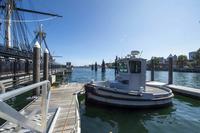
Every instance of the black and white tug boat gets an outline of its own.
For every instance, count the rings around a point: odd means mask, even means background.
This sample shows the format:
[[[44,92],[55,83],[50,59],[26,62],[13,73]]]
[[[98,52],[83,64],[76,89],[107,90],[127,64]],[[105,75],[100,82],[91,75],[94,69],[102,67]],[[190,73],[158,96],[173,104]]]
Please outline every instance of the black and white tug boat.
[[[106,105],[115,106],[129,108],[143,108],[160,107],[170,105],[172,105],[172,99],[174,95],[173,94],[171,90],[165,87],[161,87],[161,86],[154,87],[146,85],[146,60],[136,56],[140,53],[137,51],[132,51],[130,56],[129,54],[126,58],[119,59],[117,62],[118,74],[116,77],[116,80],[112,81],[107,81],[91,82],[85,85],[86,104],[87,103],[103,104]]]

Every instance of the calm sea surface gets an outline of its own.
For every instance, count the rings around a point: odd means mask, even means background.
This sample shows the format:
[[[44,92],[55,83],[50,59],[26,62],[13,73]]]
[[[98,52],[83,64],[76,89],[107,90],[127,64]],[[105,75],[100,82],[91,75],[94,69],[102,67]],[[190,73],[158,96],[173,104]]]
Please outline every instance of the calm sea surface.
[[[108,132],[117,133],[147,133],[145,132],[155,133],[200,133],[200,100],[196,100],[182,96],[178,96],[176,95],[173,100],[173,106],[161,109],[151,110],[147,109],[145,110],[122,110],[114,108],[104,108],[96,106],[92,106],[86,107],[84,103],[84,97],[81,97],[81,103],[80,107],[81,115],[81,123],[82,133],[110,133]],[[114,80],[114,70],[110,69],[107,69],[106,73],[102,74],[100,70],[97,72],[92,71],[87,68],[75,68],[72,74],[68,76],[66,80],[70,82],[80,82],[84,83],[92,80]],[[200,88],[200,74],[192,73],[180,73],[176,72],[178,73],[174,73],[174,80],[175,84],[188,86],[191,87]],[[26,93],[11,99],[6,102],[18,110],[19,110],[30,102],[31,100],[26,98],[31,96],[33,92],[28,92]],[[167,82],[167,72],[155,72],[155,80]],[[151,79],[150,78],[150,72],[147,72],[147,80]],[[0,120],[0,124],[4,121]]]
[[[92,106],[86,107],[84,103],[84,98],[82,98],[80,107],[81,115],[81,125],[83,133],[110,133],[108,132],[117,133],[144,133],[148,132],[155,133],[200,133],[200,100],[196,100],[182,96],[175,96],[173,99],[173,106],[161,109],[157,109],[151,110],[147,109],[143,110],[121,110],[114,108],[106,108],[98,107],[98,105],[95,107]],[[100,69],[97,73],[86,68],[75,68],[72,74],[66,79],[72,82],[88,82],[92,79],[97,80],[114,80],[114,70],[108,69],[105,74],[100,73]],[[200,88],[200,74],[192,73],[180,73],[176,72],[178,73],[174,73],[174,80],[175,84],[188,86],[191,87]],[[155,72],[155,79],[163,82],[167,82],[167,78],[168,72]],[[150,72],[147,72],[147,80],[151,79],[150,78]]]

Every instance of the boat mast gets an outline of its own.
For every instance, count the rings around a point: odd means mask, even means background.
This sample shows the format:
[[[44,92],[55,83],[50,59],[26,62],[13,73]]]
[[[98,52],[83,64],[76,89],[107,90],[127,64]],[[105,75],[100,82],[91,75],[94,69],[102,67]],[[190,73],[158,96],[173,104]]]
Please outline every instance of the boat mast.
[[[47,33],[43,32],[43,25],[41,24],[39,28],[39,33],[38,31],[39,37],[39,41],[41,47],[42,45],[42,41],[44,40],[45,36],[45,34]]]
[[[5,29],[5,39],[6,43],[4,44],[6,44],[6,48],[8,49],[11,48],[11,19],[13,4],[13,0],[7,0],[6,7],[6,14]]]

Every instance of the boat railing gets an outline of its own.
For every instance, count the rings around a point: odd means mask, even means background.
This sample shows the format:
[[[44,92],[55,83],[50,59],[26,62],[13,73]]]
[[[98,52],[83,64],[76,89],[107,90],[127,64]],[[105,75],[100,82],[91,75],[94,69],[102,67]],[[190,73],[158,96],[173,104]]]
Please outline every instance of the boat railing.
[[[18,127],[22,127],[25,128],[29,129],[33,131],[40,132],[46,132],[47,126],[47,116],[49,103],[50,93],[50,82],[47,80],[27,86],[14,90],[1,94],[0,95],[0,117],[3,119],[18,125]],[[12,107],[5,102],[7,100],[14,97],[29,91],[34,89],[38,88],[41,87],[41,92],[42,90],[41,97],[42,97],[41,104],[41,114],[42,118],[41,121],[41,125],[39,125],[35,123],[28,118],[24,116],[24,115],[17,111]],[[21,128],[17,129],[19,130]]]

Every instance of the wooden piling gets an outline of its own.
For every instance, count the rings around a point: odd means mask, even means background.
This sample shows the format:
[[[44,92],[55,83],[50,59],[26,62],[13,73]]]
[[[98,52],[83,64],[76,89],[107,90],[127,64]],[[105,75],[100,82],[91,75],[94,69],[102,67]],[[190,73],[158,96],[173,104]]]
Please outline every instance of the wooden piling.
[[[151,60],[151,81],[154,81],[154,76],[155,66],[155,62],[153,57]]]
[[[168,67],[168,84],[173,84],[173,57],[170,56],[168,59],[169,64],[168,65],[169,69]]]
[[[33,49],[33,83],[41,82],[40,81],[40,45],[36,40],[36,42]],[[40,95],[40,88],[36,88],[36,94],[37,96]]]
[[[94,69],[94,65],[92,63],[91,68],[92,72]]]
[[[116,55],[115,63],[115,67],[114,65],[115,69],[115,77],[118,73],[118,62],[117,64],[118,57]]]
[[[95,71],[99,70],[98,69],[97,62],[95,62]]]
[[[102,69],[102,73],[104,73],[106,70],[105,65],[105,61],[103,59],[102,63],[102,67],[101,65]]]
[[[46,49],[45,48],[43,59],[44,59],[43,62],[44,60],[43,71],[43,80],[48,80],[49,75],[48,72],[49,69],[48,69],[49,55],[49,51]]]

